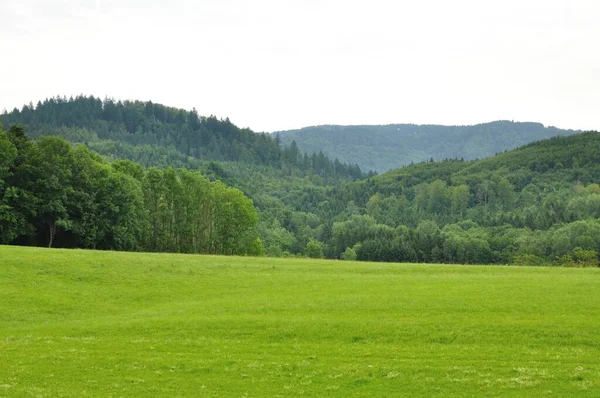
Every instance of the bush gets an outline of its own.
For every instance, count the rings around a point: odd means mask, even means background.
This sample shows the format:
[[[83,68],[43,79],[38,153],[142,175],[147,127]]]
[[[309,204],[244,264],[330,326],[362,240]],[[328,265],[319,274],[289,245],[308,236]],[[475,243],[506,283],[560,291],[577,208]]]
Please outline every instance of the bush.
[[[356,251],[352,248],[351,247],[347,247],[343,254],[342,252],[341,259],[344,260],[350,261],[354,261],[357,259],[357,255]]]
[[[598,254],[595,250],[585,250],[580,247],[576,247],[571,253],[560,257],[557,260],[557,262],[564,266],[569,267],[599,267]]]
[[[311,239],[307,244],[305,250],[305,255],[310,258],[323,258],[323,244],[317,240]]]
[[[531,254],[521,254],[514,257],[514,265],[529,266],[542,266],[547,265],[548,262],[542,257]]]

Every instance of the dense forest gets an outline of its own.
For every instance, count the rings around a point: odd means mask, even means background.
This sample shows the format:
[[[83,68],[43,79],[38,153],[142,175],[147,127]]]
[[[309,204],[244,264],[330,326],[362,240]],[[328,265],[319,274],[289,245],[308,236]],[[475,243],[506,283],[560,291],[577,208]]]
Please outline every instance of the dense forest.
[[[0,125],[6,127],[18,124],[26,126],[28,135],[34,139],[46,135],[59,136],[73,143],[83,143],[95,151],[116,159],[127,158],[146,166],[197,168],[201,160],[229,161],[270,166],[288,173],[316,174],[331,179],[343,178],[351,180],[363,178],[363,174],[356,164],[344,164],[336,159],[332,161],[321,152],[302,154],[295,143],[283,147],[278,139],[268,134],[257,134],[248,129],[240,129],[227,119],[221,120],[213,116],[199,116],[195,109],[191,111],[169,107],[149,101],[116,101],[109,98],[102,100],[89,95],[69,99],[58,97],[23,106],[20,110],[16,108],[0,115]]]
[[[380,173],[406,165],[429,160],[441,160],[455,158],[469,160],[480,159],[524,145],[531,142],[559,135],[566,136],[577,132],[572,130],[563,130],[552,127],[546,127],[538,123],[518,123],[507,121],[498,121],[471,126],[416,125],[410,124],[347,126],[332,125],[307,127],[299,130],[282,131],[275,133],[285,145],[295,141],[299,149],[306,152],[322,151],[325,155],[345,161],[355,162],[364,170],[373,170]]]
[[[9,243],[55,247],[92,248],[114,250],[136,250],[174,252],[260,255],[264,252],[257,231],[257,214],[250,200],[240,191],[218,182],[212,183],[198,173],[180,169],[146,169],[134,162],[123,160],[109,163],[83,145],[73,146],[59,137],[42,137],[34,143],[27,138],[22,127],[13,125],[6,134],[0,129],[0,245]]]
[[[597,264],[600,245],[600,187],[596,184],[600,178],[600,133],[585,133],[567,137],[559,137],[531,144],[517,150],[475,162],[450,161],[425,163],[397,170],[355,185],[357,207],[361,210],[355,219],[389,231],[386,237],[372,233],[377,239],[351,239],[336,247],[339,253],[341,246],[359,245],[358,257],[364,259],[379,259],[471,263],[518,263]],[[344,223],[354,222],[350,219],[336,226],[346,230]]]
[[[51,116],[35,117],[40,105],[27,111],[14,111],[1,117],[8,132],[1,141],[0,225],[3,243],[47,245],[55,228],[55,246],[136,250],[309,256],[355,260],[500,264],[547,264],[577,266],[597,266],[600,242],[600,133],[590,132],[543,140],[482,160],[449,159],[442,161],[425,161],[365,179],[358,169],[313,153],[302,153],[297,146],[285,146],[273,137],[273,148],[279,148],[277,161],[264,161],[262,155],[226,158],[224,148],[212,153],[200,142],[188,156],[176,143],[181,141],[176,124],[160,124],[165,130],[151,129],[157,142],[136,143],[133,136],[104,138],[94,125],[112,125],[108,131],[127,131],[123,124],[112,124],[95,117],[78,125],[68,121],[52,122]],[[114,212],[126,205],[138,217],[121,218]],[[63,148],[56,164],[41,162],[57,150],[48,148]],[[249,131],[246,143],[269,138]],[[234,236],[237,220],[248,227],[242,235]],[[215,142],[226,141],[221,130],[212,127]],[[23,123],[32,140],[26,138],[14,121]],[[47,135],[57,135],[81,144],[71,147],[65,141]],[[40,200],[47,191],[61,200]],[[79,169],[84,162],[93,171],[82,173]],[[29,112],[32,123],[18,116]],[[95,150],[100,147],[101,156],[86,148],[85,143]],[[69,170],[65,175],[51,172],[56,169]],[[319,168],[313,159],[326,159]],[[245,153],[259,150],[250,144]],[[128,192],[133,198],[117,198]],[[79,209],[85,202],[91,211]],[[232,209],[224,203],[240,203]],[[118,188],[127,183],[131,188]],[[84,192],[97,192],[88,197]],[[100,218],[92,220],[90,213]]]

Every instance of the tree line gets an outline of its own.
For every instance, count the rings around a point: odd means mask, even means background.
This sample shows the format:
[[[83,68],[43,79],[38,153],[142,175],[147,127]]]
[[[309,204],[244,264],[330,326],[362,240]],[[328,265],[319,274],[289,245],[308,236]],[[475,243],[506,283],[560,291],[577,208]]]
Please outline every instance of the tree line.
[[[258,216],[251,201],[240,191],[217,181],[213,183],[198,173],[182,169],[145,168],[131,161],[123,160],[110,163],[83,145],[73,146],[61,138],[44,136],[35,141],[29,140],[22,126],[14,125],[6,133],[0,130],[0,243],[57,247],[119,250],[251,255],[259,255],[264,252],[257,231]]]

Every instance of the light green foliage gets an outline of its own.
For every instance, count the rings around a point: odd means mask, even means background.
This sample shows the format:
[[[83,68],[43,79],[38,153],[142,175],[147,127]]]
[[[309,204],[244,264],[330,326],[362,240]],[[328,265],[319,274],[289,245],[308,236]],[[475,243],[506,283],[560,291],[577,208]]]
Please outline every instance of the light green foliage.
[[[467,221],[457,224],[446,225],[442,230],[443,244],[443,251],[444,257],[447,261],[452,263],[473,264],[488,263],[492,258],[492,253],[489,242],[490,238],[489,233],[486,229],[478,227],[477,224],[471,221]]]
[[[342,253],[341,258],[342,260],[351,261],[355,261],[357,258],[357,254],[353,247],[349,247]]]
[[[263,252],[256,228],[258,217],[252,203],[241,191],[228,187],[219,181],[212,183],[201,175],[184,170],[175,170],[171,168],[164,170],[151,168],[143,180],[143,188],[146,206],[149,211],[150,232],[148,238],[147,248],[152,251],[223,254],[250,254],[255,255]]]
[[[558,261],[561,265],[569,267],[598,267],[599,263],[598,256],[598,252],[595,250],[586,250],[580,247],[577,247],[570,252],[570,253],[563,256],[558,257]]]
[[[281,257],[284,251],[288,251],[294,243],[294,237],[293,233],[282,227],[279,220],[276,217],[270,225],[261,224],[261,237],[264,237],[264,242],[266,250],[266,254],[273,257]]]
[[[323,244],[320,242],[313,239],[311,239],[307,244],[305,250],[305,255],[310,258],[316,258],[314,259],[322,258],[323,256]]]
[[[513,262],[515,265],[526,266],[540,266],[549,265],[542,257],[530,254],[521,254],[516,256],[515,257]]]
[[[470,195],[468,185],[462,184],[452,188],[450,195],[451,197],[451,204],[452,214],[462,217],[465,213],[468,208]]]
[[[381,224],[377,224],[374,218],[368,215],[360,215],[354,214],[346,222],[337,222],[333,224],[333,236],[334,246],[338,257],[342,254],[347,247],[351,247],[363,240],[372,239],[385,239],[394,236],[394,230],[389,226]]]
[[[31,144],[20,127],[12,127],[8,136],[0,132],[0,148],[7,158],[0,166],[0,244],[17,242],[35,245],[107,249],[111,250],[188,252],[193,253],[246,254],[258,255],[264,252],[257,231],[258,215],[252,203],[240,190],[229,187],[220,182],[210,182],[198,173],[170,168],[149,170],[129,161],[120,161],[110,164],[97,154],[83,146],[73,147],[61,138],[44,136]]]
[[[600,269],[459,266],[337,262],[323,260],[262,258],[60,250],[0,246],[0,396],[235,396],[445,397],[454,396],[556,396],[597,397],[600,386],[599,344],[600,307],[595,299],[600,288]]]
[[[214,194],[215,222],[214,222],[211,240],[216,253],[241,255],[247,253],[249,247],[251,247],[256,238],[256,226],[258,219],[257,213],[253,206],[251,201],[240,191],[234,188],[230,188],[219,182],[213,185]]]
[[[440,249],[441,243],[441,234],[438,226],[433,220],[422,220],[415,229],[415,249],[421,258],[422,257],[425,261],[435,261],[440,259],[434,258],[430,258],[434,256],[429,255],[434,248]]]

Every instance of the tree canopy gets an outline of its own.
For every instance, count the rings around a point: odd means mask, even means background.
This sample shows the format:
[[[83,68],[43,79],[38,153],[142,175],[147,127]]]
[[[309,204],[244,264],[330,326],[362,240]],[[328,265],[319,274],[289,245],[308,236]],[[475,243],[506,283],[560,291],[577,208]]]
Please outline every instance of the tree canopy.
[[[211,182],[198,173],[182,169],[146,169],[130,161],[107,162],[96,153],[81,145],[73,147],[61,138],[44,136],[34,142],[30,142],[19,127],[9,129],[8,134],[0,131],[0,242],[55,247],[72,247],[114,250],[133,250],[230,254],[262,254],[262,248],[257,229],[258,216],[252,202],[240,191],[218,182]]]

